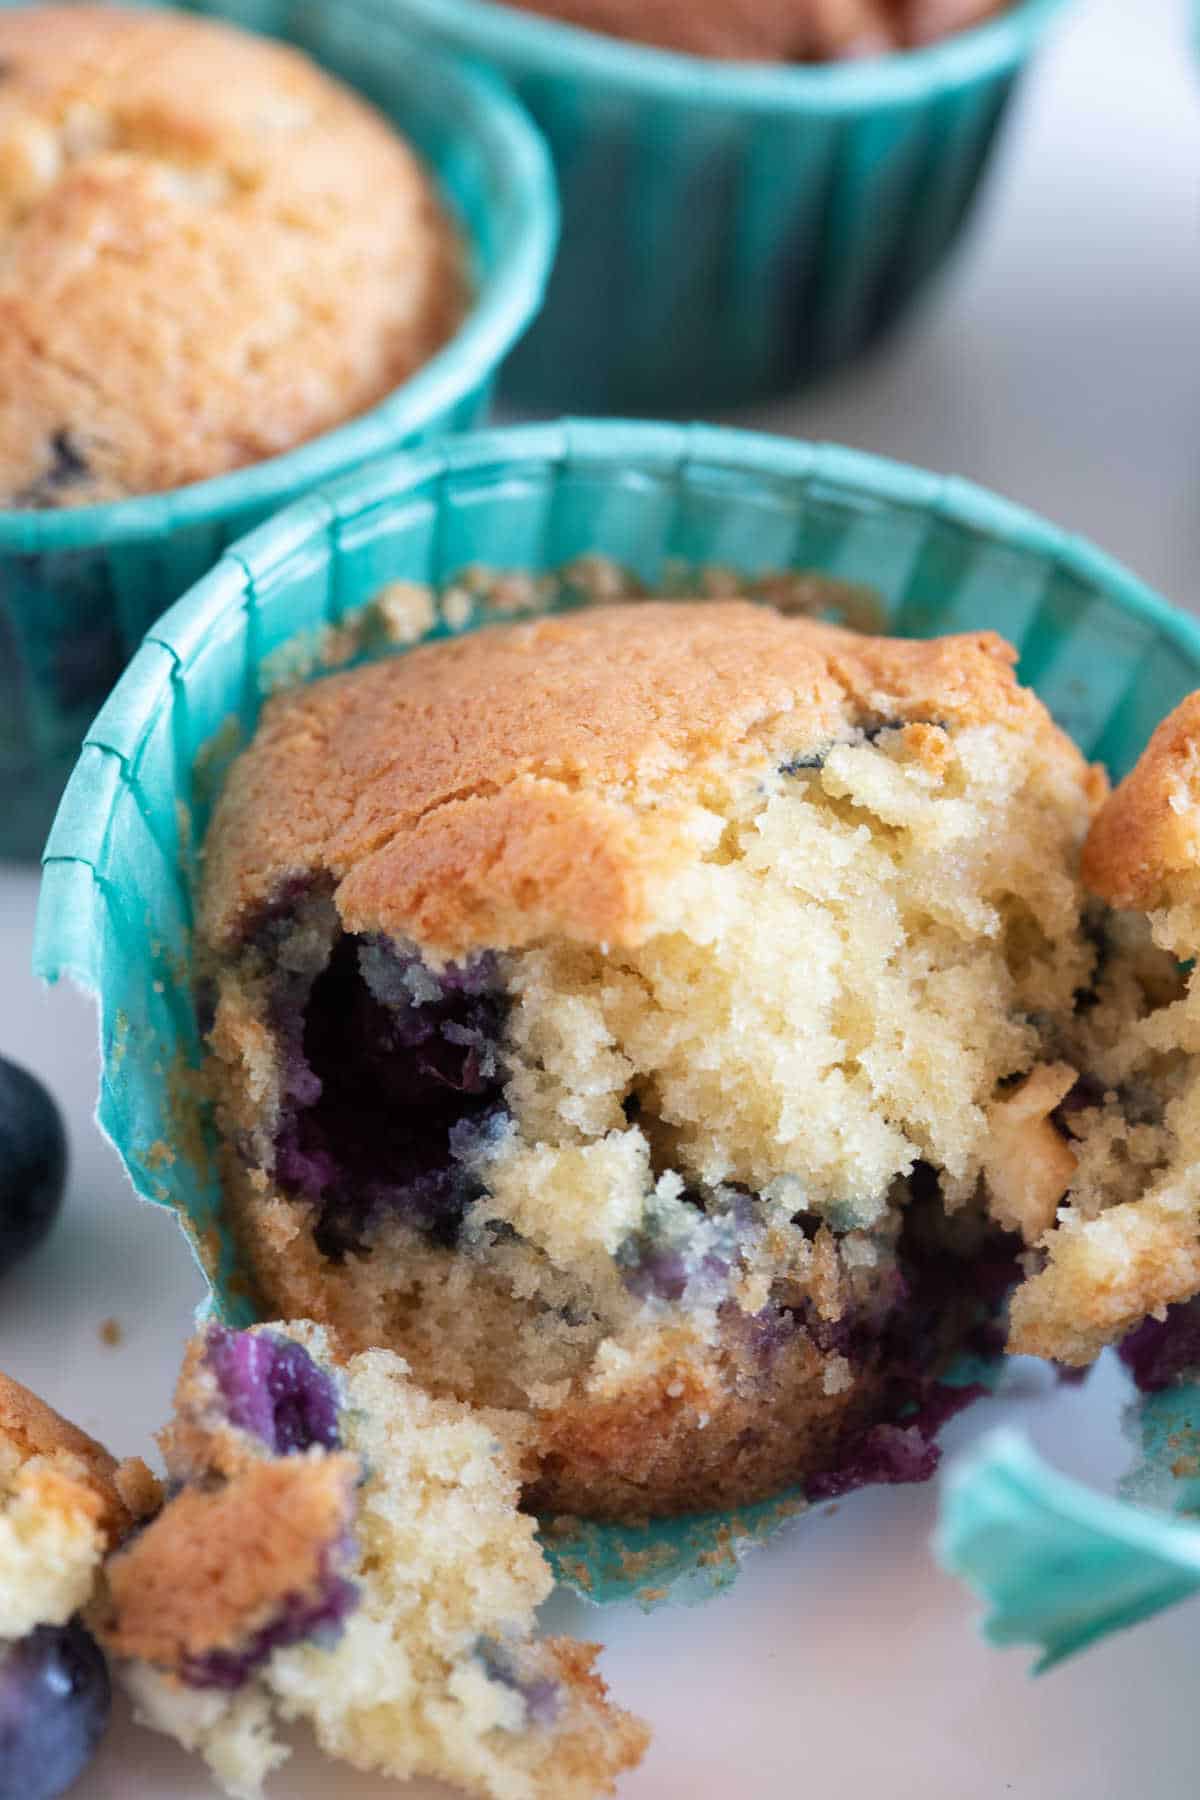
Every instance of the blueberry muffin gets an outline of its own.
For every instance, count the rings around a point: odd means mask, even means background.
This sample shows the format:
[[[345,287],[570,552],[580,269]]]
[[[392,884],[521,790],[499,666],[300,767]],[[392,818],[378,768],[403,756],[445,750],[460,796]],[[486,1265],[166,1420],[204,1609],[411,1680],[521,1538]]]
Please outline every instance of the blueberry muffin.
[[[276,695],[230,776],[209,834],[199,916],[202,1002],[232,1220],[267,1316],[320,1318],[346,1351],[391,1347],[431,1392],[527,1416],[534,1460],[528,1504],[596,1518],[633,1519],[749,1501],[801,1482],[811,1497],[931,1472],[933,1426],[960,1397],[938,1381],[952,1349],[987,1327],[1025,1252],[1049,1231],[1080,1159],[1060,1114],[1083,1072],[1067,1058],[1098,956],[1080,871],[1080,849],[1107,786],[1012,675],[1013,652],[989,634],[919,643],[867,637],[741,602],[646,602],[492,627]]]
[[[376,404],[447,340],[462,312],[463,292],[456,236],[415,156],[380,114],[291,48],[179,13],[84,6],[0,9],[0,506],[74,507],[176,487],[284,452]]]
[[[79,1614],[93,1599],[104,1558],[160,1501],[159,1486],[141,1462],[117,1463],[105,1450],[19,1385],[0,1374],[0,1793],[47,1800],[67,1790],[89,1759],[108,1724],[111,1688],[103,1656]]]
[[[874,55],[925,45],[981,23],[1006,9],[1009,0],[649,0],[514,0],[511,4],[603,34],[705,57],[747,61],[818,61]]]
[[[175,1419],[161,1438],[171,1487],[165,1507],[106,1565],[106,1595],[96,1608],[97,1632],[132,1693],[140,1719],[202,1753],[227,1793],[249,1800],[287,1755],[275,1724],[305,1719],[326,1752],[360,1768],[397,1777],[434,1776],[494,1800],[577,1800],[611,1792],[616,1775],[639,1760],[647,1738],[640,1723],[608,1706],[590,1645],[536,1636],[534,1611],[553,1585],[529,1519],[517,1511],[521,1421],[488,1419],[421,1393],[389,1352],[369,1352],[334,1370],[321,1329],[296,1324],[241,1334],[213,1325],[190,1346],[178,1389]]]

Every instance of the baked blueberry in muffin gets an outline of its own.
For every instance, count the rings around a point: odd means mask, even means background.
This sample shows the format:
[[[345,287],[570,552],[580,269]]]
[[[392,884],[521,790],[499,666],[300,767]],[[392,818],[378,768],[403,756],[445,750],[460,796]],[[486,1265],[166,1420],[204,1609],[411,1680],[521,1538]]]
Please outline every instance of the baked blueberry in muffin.
[[[457,235],[415,153],[381,115],[297,51],[215,22],[164,10],[54,5],[0,10],[0,507],[79,507],[180,486],[279,454],[375,405],[445,343],[462,315],[464,294]]]
[[[140,1719],[200,1751],[230,1795],[252,1797],[288,1753],[275,1732],[281,1722],[307,1720],[323,1750],[358,1767],[398,1777],[434,1776],[494,1800],[577,1800],[610,1792],[616,1775],[639,1760],[647,1737],[640,1723],[608,1706],[590,1645],[536,1636],[533,1612],[552,1586],[529,1519],[516,1510],[522,1421],[485,1418],[419,1392],[396,1357],[380,1350],[334,1368],[321,1329],[294,1323],[240,1334],[213,1324],[191,1344],[177,1391],[175,1418],[161,1438],[169,1478],[168,1499],[156,1517],[107,1561],[105,1598],[96,1608],[97,1632],[131,1691]]]
[[[958,1398],[939,1384],[953,1349],[987,1328],[1014,1280],[1035,1292],[1063,1203],[1079,1218],[1111,1201],[1112,1181],[1076,1132],[1090,1080],[1106,919],[1081,881],[1080,850],[1107,786],[1014,678],[1009,648],[989,634],[922,642],[865,637],[742,603],[641,603],[488,628],[277,695],[231,774],[208,839],[200,925],[211,1018],[209,1069],[224,1141],[231,1216],[268,1315],[319,1317],[347,1350],[390,1346],[431,1392],[528,1416],[535,1464],[526,1497],[537,1508],[626,1520],[748,1501],[800,1482],[812,1497],[931,1472],[934,1427]]]
[[[507,0],[511,4],[601,33],[695,55],[743,61],[817,61],[868,56],[921,46],[975,26],[1004,10],[1009,0],[648,0]]]

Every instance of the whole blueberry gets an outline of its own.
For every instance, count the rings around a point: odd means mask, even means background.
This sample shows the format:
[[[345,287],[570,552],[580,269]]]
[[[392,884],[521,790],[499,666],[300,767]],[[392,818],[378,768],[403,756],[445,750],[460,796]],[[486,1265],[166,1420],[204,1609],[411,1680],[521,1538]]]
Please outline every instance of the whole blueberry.
[[[41,1083],[28,1072],[0,1056],[0,1274],[34,1249],[49,1232],[61,1204],[65,1182],[67,1156],[65,1135],[59,1108]]]
[[[104,1657],[88,1631],[76,1619],[64,1626],[42,1625],[20,1640],[0,1644],[0,1800],[54,1800],[71,1786],[91,1758],[107,1726],[111,1707],[110,1681]]]

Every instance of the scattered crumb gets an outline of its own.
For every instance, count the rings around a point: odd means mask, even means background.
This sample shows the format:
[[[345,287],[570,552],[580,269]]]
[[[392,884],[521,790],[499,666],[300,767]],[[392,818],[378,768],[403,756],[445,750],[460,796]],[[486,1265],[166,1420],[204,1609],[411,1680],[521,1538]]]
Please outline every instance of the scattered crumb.
[[[416,644],[433,629],[436,623],[436,613],[432,591],[428,586],[409,581],[396,580],[386,585],[375,597],[374,602],[391,642],[400,645]]]
[[[443,592],[441,609],[444,621],[451,629],[457,631],[465,629],[470,622],[474,611],[474,602],[472,596],[460,587],[450,587]]]
[[[109,1317],[102,1321],[99,1327],[98,1334],[101,1342],[108,1347],[116,1348],[123,1342],[124,1334],[120,1321],[113,1317]]]

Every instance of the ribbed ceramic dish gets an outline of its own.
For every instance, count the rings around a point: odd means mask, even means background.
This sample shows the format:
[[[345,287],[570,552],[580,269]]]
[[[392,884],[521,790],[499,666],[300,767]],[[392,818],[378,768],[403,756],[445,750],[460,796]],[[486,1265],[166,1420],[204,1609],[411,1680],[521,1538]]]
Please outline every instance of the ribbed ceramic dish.
[[[141,1197],[176,1209],[214,1286],[215,1304],[232,1319],[244,1318],[232,1247],[221,1227],[219,1187],[206,1161],[207,1122],[187,1082],[199,1052],[190,981],[191,878],[221,768],[253,729],[265,685],[278,679],[282,649],[305,647],[396,579],[442,587],[470,565],[529,572],[555,571],[588,551],[629,566],[648,586],[715,564],[751,577],[790,568],[876,589],[893,630],[917,636],[994,626],[1021,647],[1022,671],[1084,748],[1120,772],[1130,765],[1160,715],[1200,682],[1200,631],[1099,552],[984,491],[844,450],[698,427],[572,423],[477,434],[381,462],[295,505],[236,545],[152,630],[87,736],[47,847],[34,961],[44,978],[74,977],[98,998],[103,1072],[98,1115]],[[734,1519],[710,1517],[636,1532],[594,1527],[582,1541],[556,1545],[561,1565],[585,1562],[593,1599],[638,1591],[621,1559],[633,1550],[659,1593],[689,1575],[710,1590],[733,1577],[728,1535],[759,1536],[789,1510],[786,1498]]]
[[[497,369],[540,306],[558,229],[554,182],[544,144],[521,108],[491,75],[463,70],[427,47],[414,47],[393,20],[366,25],[337,6],[297,8],[280,0],[194,6],[291,40],[373,99],[413,141],[431,167],[469,242],[475,301],[455,338],[398,390],[367,414],[288,453],[237,472],[162,494],[77,510],[0,512],[0,786],[6,798],[0,826],[0,856],[36,856],[85,730],[148,625],[213,563],[227,543],[317,482],[389,449],[477,423],[485,412]]]
[[[779,394],[850,356],[897,319],[954,243],[970,210],[1015,85],[1063,0],[1020,0],[994,22],[929,48],[876,59],[821,66],[741,65],[689,57],[606,38],[489,0],[352,0],[375,14],[400,18],[434,40],[499,68],[524,101],[551,144],[562,194],[564,236],[543,314],[506,371],[505,390],[517,403],[548,411],[702,414]]]

